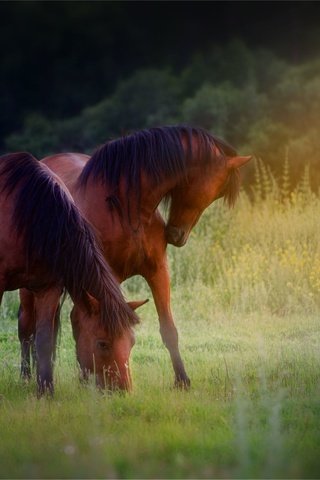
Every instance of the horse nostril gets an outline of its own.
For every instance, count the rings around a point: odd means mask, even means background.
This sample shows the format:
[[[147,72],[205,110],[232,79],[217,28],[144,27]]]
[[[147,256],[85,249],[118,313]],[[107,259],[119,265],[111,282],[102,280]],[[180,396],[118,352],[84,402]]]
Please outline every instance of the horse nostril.
[[[179,229],[175,227],[171,226],[167,226],[166,229],[166,238],[169,244],[170,243],[175,243],[178,239],[180,235],[179,234]]]
[[[166,229],[166,239],[168,243],[179,247],[179,246],[183,246],[186,242],[186,238],[184,230],[180,228],[171,226],[167,226]]]

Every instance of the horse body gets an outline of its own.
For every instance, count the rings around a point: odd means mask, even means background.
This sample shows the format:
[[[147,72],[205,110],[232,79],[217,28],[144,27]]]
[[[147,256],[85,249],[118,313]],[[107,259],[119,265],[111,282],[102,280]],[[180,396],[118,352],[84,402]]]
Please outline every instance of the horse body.
[[[15,290],[23,286],[32,290],[42,289],[52,282],[52,275],[44,270],[39,263],[33,265],[31,269],[27,267],[27,260],[22,236],[12,227],[12,219],[14,215],[14,204],[11,196],[0,195],[0,300],[4,291]],[[3,189],[4,185],[3,178],[0,177],[0,193]]]
[[[55,334],[54,321],[59,308],[59,301],[63,288],[67,289],[78,308],[93,320],[97,326],[102,324],[110,336],[110,329],[116,339],[122,332],[130,329],[137,319],[125,302],[119,288],[101,254],[96,242],[92,229],[82,217],[71,199],[69,192],[61,187],[61,182],[46,166],[41,164],[29,154],[19,153],[0,157],[0,301],[4,291],[23,287],[32,293],[32,302],[25,303],[31,314],[27,322],[20,321],[19,328],[20,339],[24,338],[24,328],[26,324],[35,337],[37,356],[37,370],[38,390],[41,395],[45,390],[53,391],[52,359],[55,345]],[[30,334],[22,348],[22,359],[30,353]],[[27,373],[28,366],[24,363],[23,367]],[[111,347],[111,357],[115,353]]]
[[[237,157],[233,149],[200,129],[180,127],[163,127],[139,132],[128,137],[110,142],[99,148],[91,158],[76,154],[60,154],[45,158],[43,162],[65,182],[82,214],[94,227],[102,245],[105,257],[120,282],[134,275],[140,275],[145,278],[152,292],[159,318],[161,336],[170,354],[175,374],[175,385],[186,386],[190,384],[178,347],[178,336],[170,306],[170,279],[167,261],[166,249],[168,242],[180,247],[186,243],[188,236],[204,209],[220,196],[225,196],[231,201],[238,191],[238,185],[234,178],[239,167],[251,157]],[[157,209],[163,197],[169,199],[170,207],[167,225]],[[72,313],[73,323],[83,324],[81,311],[75,306]]]
[[[61,178],[71,194],[76,204],[83,215],[94,228],[102,246],[104,254],[115,275],[120,282],[134,275],[146,276],[146,271],[154,270],[159,262],[159,257],[164,256],[167,244],[165,237],[165,223],[157,208],[161,199],[172,185],[173,181],[168,181],[157,189],[152,189],[146,179],[142,176],[142,185],[141,206],[139,207],[135,199],[130,200],[130,213],[128,212],[125,186],[120,184],[117,193],[117,205],[112,204],[113,190],[106,185],[91,180],[85,189],[79,188],[78,180],[84,166],[91,157],[82,154],[66,153],[43,158],[42,162]]]
[[[13,290],[24,287],[34,291],[43,290],[49,285],[58,280],[57,276],[44,267],[43,261],[38,257],[29,258],[25,243],[26,243],[23,233],[17,229],[14,222],[17,212],[17,200],[19,193],[19,177],[17,177],[17,189],[10,189],[6,173],[12,171],[11,167],[16,163],[27,162],[32,166],[33,162],[39,163],[28,154],[21,153],[0,157],[0,292],[2,296],[4,291]]]
[[[149,185],[144,186],[140,211],[135,199],[131,200],[129,214],[124,185],[120,186],[117,193],[117,201],[114,206],[112,202],[113,189],[96,181],[90,181],[85,189],[79,188],[78,180],[83,169],[81,162],[88,161],[89,157],[72,153],[51,156],[41,160],[64,181],[81,212],[94,228],[102,246],[105,257],[119,283],[135,275],[140,275],[145,278],[151,289],[159,317],[161,334],[164,342],[170,352],[176,377],[176,384],[189,385],[189,380],[182,361],[178,346],[178,336],[170,306],[170,282],[166,251],[167,243],[165,235],[165,223],[157,208],[159,202],[167,191],[162,184],[158,194]],[[93,371],[92,362],[92,355],[88,357],[88,345],[92,344],[91,337],[99,337],[96,328],[88,327],[89,322],[84,320],[84,314],[76,304],[71,313],[72,324],[77,326],[73,329],[77,347],[77,355],[82,371]],[[83,334],[83,340],[77,335],[77,330],[81,330]],[[25,307],[25,315],[29,315],[30,308]],[[166,182],[166,187],[170,188],[173,182]],[[142,181],[144,185],[148,184],[143,176]],[[26,335],[30,335],[30,331],[26,329]],[[96,364],[95,371],[100,371]],[[149,201],[152,194],[152,202]]]

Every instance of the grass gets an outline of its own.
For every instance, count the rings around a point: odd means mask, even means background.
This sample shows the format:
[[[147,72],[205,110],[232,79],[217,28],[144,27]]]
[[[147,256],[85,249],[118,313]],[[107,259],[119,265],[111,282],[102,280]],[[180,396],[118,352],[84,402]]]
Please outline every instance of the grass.
[[[0,478],[320,478],[320,370],[319,343],[320,270],[319,225],[320,199],[305,188],[281,198],[281,188],[265,189],[261,180],[259,197],[253,202],[243,193],[237,207],[230,212],[219,202],[207,210],[184,249],[169,249],[173,283],[172,304],[180,335],[181,350],[193,386],[189,392],[173,390],[173,375],[169,357],[161,342],[153,302],[140,309],[142,321],[136,332],[136,344],[132,352],[134,392],[128,396],[99,394],[92,384],[85,387],[79,384],[67,304],[63,313],[63,325],[56,369],[56,392],[54,400],[36,399],[34,381],[23,385],[19,378],[19,351],[16,320],[17,298],[15,293],[6,294],[0,313]],[[129,299],[151,297],[142,279],[134,279],[124,285]]]

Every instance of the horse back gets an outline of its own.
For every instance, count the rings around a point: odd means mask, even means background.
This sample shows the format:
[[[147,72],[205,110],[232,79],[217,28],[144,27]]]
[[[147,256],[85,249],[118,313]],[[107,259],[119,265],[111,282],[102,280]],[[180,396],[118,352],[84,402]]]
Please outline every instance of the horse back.
[[[60,153],[43,158],[41,161],[44,164],[55,174],[61,179],[66,186],[70,192],[72,196],[74,196],[77,182],[79,176],[82,170],[90,157],[84,154],[76,153]]]

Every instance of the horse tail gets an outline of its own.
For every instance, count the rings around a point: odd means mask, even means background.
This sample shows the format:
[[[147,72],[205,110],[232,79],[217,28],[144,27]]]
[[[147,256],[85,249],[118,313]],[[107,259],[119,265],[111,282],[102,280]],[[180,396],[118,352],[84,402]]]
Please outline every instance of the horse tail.
[[[49,169],[28,153],[16,153],[0,157],[0,175],[5,177],[3,190],[8,194],[14,193],[14,204],[13,227],[24,239],[26,257],[28,267],[36,262],[42,262],[47,271],[52,275],[53,281],[61,282],[75,302],[81,302],[91,314],[91,304],[89,300],[88,293],[100,302],[101,321],[110,329],[110,333],[119,334],[125,329],[138,322],[137,317],[124,300],[119,286],[112,274],[110,268],[105,261],[97,242],[92,228],[80,213],[68,192]]]

